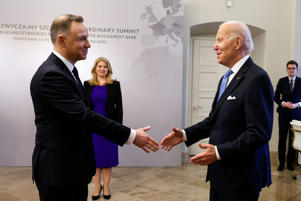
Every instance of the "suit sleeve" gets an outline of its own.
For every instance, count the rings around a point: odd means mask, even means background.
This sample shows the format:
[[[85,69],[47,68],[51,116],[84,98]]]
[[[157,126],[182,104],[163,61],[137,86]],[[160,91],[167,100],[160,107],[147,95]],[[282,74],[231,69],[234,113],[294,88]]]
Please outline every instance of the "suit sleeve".
[[[186,146],[189,146],[193,144],[202,139],[209,137],[210,133],[211,125],[212,124],[211,121],[210,114],[209,117],[203,120],[203,121],[189,127],[185,129],[184,129],[186,133],[187,137],[187,141],[185,142]]]
[[[214,102],[213,100],[211,111],[208,117],[202,121],[185,129],[185,130],[187,137],[187,141],[185,142],[186,146],[189,146],[193,144],[202,139],[204,139],[210,136],[210,130],[212,126],[212,112],[216,103],[219,91],[220,83],[221,85],[222,77],[219,82],[218,87],[216,92]]]
[[[109,140],[117,144],[122,145],[126,142],[129,136],[130,132],[130,128],[122,125],[114,121],[99,115],[86,106],[83,100],[78,96],[77,88],[74,83],[70,81],[63,75],[59,73],[55,72],[48,72],[42,80],[40,88],[41,96],[42,99],[49,104],[69,121],[73,122],[74,125],[80,125],[85,128],[105,137]]]
[[[282,91],[281,88],[280,79],[277,84],[275,93],[274,100],[280,107],[281,105],[282,100],[280,96],[280,95]]]
[[[242,155],[246,154],[253,153],[258,149],[266,144],[270,140],[271,136],[272,129],[273,123],[273,89],[269,79],[266,74],[262,74],[254,79],[253,80],[248,87],[244,101],[244,116],[246,123],[246,128],[244,132],[240,135],[234,139],[223,144],[217,145],[217,148],[222,159],[223,160],[230,158],[237,154]]]
[[[123,112],[122,97],[121,91],[120,82],[116,81],[116,120],[117,122],[122,123],[123,121]]]

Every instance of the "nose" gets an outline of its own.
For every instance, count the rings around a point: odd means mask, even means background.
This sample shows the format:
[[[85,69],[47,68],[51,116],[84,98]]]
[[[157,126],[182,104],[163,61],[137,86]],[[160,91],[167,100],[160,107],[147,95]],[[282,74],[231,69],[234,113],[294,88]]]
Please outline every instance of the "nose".
[[[214,49],[216,51],[218,48],[217,44],[215,43],[213,47],[213,51]]]
[[[88,38],[85,42],[85,46],[86,48],[90,48],[91,46],[89,41]]]

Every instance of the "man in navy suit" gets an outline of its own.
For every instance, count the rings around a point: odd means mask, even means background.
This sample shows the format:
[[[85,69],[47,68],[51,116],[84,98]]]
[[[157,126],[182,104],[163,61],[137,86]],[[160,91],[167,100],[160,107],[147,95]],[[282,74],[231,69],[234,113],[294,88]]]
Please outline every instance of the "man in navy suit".
[[[33,179],[35,180],[41,201],[86,201],[88,193],[88,184],[95,173],[95,162],[94,153],[92,145],[91,132],[99,134],[111,141],[121,146],[127,143],[132,143],[147,152],[158,150],[158,143],[145,132],[151,128],[149,127],[133,130],[114,121],[101,116],[89,109],[87,99],[76,69],[74,65],[77,61],[86,59],[90,44],[88,40],[88,30],[84,24],[81,16],[66,14],[55,18],[50,29],[50,34],[54,49],[48,58],[38,69],[34,75],[31,82],[30,88],[35,114],[35,123],[37,128],[34,152],[32,158]]]
[[[194,164],[204,165],[208,165],[207,177],[206,180],[210,182],[210,201],[253,201],[258,200],[259,194],[262,188],[271,184],[271,177],[269,147],[268,142],[271,136],[273,121],[273,89],[269,78],[266,72],[252,61],[250,54],[253,47],[253,43],[249,29],[244,23],[236,21],[229,21],[220,25],[216,37],[216,42],[214,46],[217,56],[218,62],[228,67],[230,71],[224,75],[219,84],[209,117],[202,121],[183,130],[173,127],[171,133],[164,137],[161,142],[162,148],[169,151],[174,146],[184,141],[188,146],[204,138],[210,137],[209,144],[198,144],[203,152],[191,158],[190,162]]]
[[[295,75],[297,75],[298,67],[298,63],[293,60],[289,60],[286,65],[287,69],[288,76],[279,79],[276,89],[275,94],[274,100],[278,105],[277,111],[279,114],[278,118],[279,122],[279,130],[278,153],[278,158],[279,162],[278,171],[282,171],[284,169],[285,161],[286,149],[287,137],[288,135],[288,144],[287,163],[287,167],[289,171],[294,171],[293,165],[295,158],[295,151],[292,146],[292,142],[293,134],[290,128],[290,123],[293,119],[297,120],[301,120],[301,79]]]

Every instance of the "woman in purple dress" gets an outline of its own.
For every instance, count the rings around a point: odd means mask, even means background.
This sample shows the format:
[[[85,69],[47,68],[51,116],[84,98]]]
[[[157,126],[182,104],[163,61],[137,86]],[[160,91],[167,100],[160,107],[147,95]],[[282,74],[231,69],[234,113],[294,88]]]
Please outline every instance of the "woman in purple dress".
[[[112,69],[110,63],[105,57],[100,57],[95,60],[93,67],[91,71],[92,75],[92,79],[84,82],[84,86],[88,97],[90,100],[90,104],[94,111],[100,114],[118,122],[122,123],[123,114],[122,101],[121,91],[120,87],[120,83],[112,78]],[[103,195],[104,199],[110,199],[111,196],[109,187],[112,169],[114,167],[118,165],[118,146],[111,142],[101,136],[92,133],[92,138],[94,149],[96,165],[96,172],[93,178],[95,186],[92,198],[94,201],[100,198],[101,191],[103,190]],[[101,184],[101,175],[103,175],[103,187]]]

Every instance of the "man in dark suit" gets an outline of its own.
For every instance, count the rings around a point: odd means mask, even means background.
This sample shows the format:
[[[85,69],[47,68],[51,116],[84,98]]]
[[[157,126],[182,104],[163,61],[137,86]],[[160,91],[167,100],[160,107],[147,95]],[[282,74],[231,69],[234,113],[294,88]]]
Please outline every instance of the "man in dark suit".
[[[301,101],[301,79],[295,75],[297,75],[298,67],[298,63],[293,60],[289,60],[286,65],[287,69],[288,76],[279,79],[276,89],[275,94],[274,100],[278,105],[277,111],[279,114],[278,118],[279,122],[279,130],[278,153],[278,158],[279,162],[278,171],[282,171],[284,169],[285,161],[286,150],[287,136],[289,132],[288,142],[287,165],[288,170],[294,171],[293,165],[295,158],[295,151],[292,146],[292,142],[293,134],[290,128],[290,123],[293,119],[297,120],[301,120],[301,107],[300,109],[301,104],[300,99]]]
[[[259,194],[262,188],[271,184],[271,178],[269,148],[268,142],[271,136],[273,121],[273,89],[267,73],[253,62],[249,55],[253,47],[253,43],[249,29],[244,23],[235,21],[230,21],[224,23],[220,26],[216,36],[216,42],[214,46],[219,63],[224,65],[231,70],[224,75],[219,84],[209,117],[202,121],[183,130],[174,127],[171,133],[161,140],[162,148],[169,151],[174,146],[184,141],[188,146],[204,138],[210,137],[209,144],[199,144],[200,148],[205,150],[203,152],[191,158],[190,162],[194,164],[204,165],[208,165],[207,178],[210,182],[210,201],[251,201],[258,200]]]
[[[34,75],[31,82],[30,88],[35,114],[35,123],[37,128],[35,146],[32,159],[33,177],[36,183],[41,201],[86,201],[88,193],[88,184],[95,172],[95,161],[91,138],[92,131],[101,135],[113,142],[122,146],[126,143],[133,143],[147,152],[158,150],[158,145],[156,141],[147,135],[146,131],[150,129],[149,127],[133,130],[118,123],[97,114],[89,109],[83,87],[74,64],[79,60],[85,59],[90,45],[88,38],[88,31],[81,16],[67,14],[55,18],[51,26],[50,33],[54,49],[48,58],[38,69]]]

